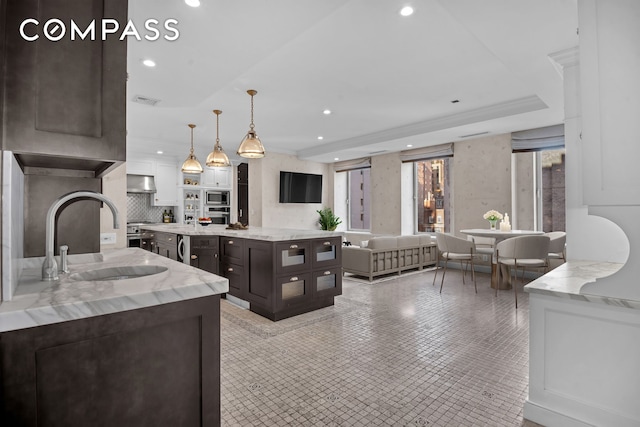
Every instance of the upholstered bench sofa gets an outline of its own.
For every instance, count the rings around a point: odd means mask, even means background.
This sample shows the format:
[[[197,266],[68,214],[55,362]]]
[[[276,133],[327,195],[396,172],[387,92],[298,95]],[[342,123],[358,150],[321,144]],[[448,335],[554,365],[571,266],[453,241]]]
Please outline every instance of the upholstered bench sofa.
[[[437,259],[437,248],[436,241],[429,235],[411,235],[409,236],[385,237],[375,237],[370,239],[365,247],[346,246],[342,248],[342,262],[343,272],[368,277],[370,282],[377,276],[393,273],[401,274],[404,270],[417,269],[421,270],[426,266],[436,265]]]

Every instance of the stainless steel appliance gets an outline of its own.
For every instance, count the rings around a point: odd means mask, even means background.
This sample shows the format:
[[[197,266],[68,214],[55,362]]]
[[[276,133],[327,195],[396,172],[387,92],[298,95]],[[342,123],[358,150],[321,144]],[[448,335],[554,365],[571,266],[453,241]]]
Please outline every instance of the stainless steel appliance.
[[[157,190],[155,185],[155,181],[153,176],[136,175],[127,174],[127,193],[155,193]]]
[[[188,236],[178,235],[177,238],[178,243],[177,244],[177,261],[180,262],[189,264],[189,261],[185,262],[185,255],[187,255],[187,260],[188,258],[188,247],[189,241]],[[184,253],[187,252],[186,254]]]
[[[230,206],[230,192],[223,190],[205,190],[205,201],[206,205]]]
[[[230,223],[230,207],[217,206],[219,207],[209,206],[205,208],[205,216],[211,218],[212,224],[223,224],[225,225]]]
[[[128,242],[127,247],[142,247],[142,241],[143,237],[141,232],[140,227],[144,225],[152,224],[152,222],[148,221],[147,222],[143,221],[137,222],[131,222],[127,223],[127,240]]]

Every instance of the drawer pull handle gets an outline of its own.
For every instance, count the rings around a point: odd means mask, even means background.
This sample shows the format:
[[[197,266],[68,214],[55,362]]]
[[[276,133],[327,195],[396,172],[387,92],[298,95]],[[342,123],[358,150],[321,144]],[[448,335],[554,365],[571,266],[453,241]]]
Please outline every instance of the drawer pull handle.
[[[331,242],[327,241],[323,243],[323,245],[328,246],[332,245],[331,244]]]
[[[229,240],[227,243],[230,245],[234,244],[234,241],[233,240]]]
[[[199,257],[196,255],[191,255],[191,259],[195,260],[196,259]]]
[[[168,241],[172,241],[173,239],[172,238],[168,238]]]
[[[298,247],[299,246],[295,244],[291,244],[293,245],[290,245],[290,249],[297,249]]]
[[[326,271],[322,274],[326,275],[330,275],[331,273],[331,271]]]
[[[297,276],[293,276],[295,277],[291,277],[290,281],[292,282],[297,281],[299,280]]]
[[[230,267],[226,270],[229,272],[233,272],[234,271],[232,267]]]

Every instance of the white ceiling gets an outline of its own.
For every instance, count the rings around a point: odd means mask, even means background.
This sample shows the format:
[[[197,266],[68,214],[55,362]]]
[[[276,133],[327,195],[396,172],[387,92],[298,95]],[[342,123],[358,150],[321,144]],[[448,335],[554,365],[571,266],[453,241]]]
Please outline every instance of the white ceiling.
[[[250,97],[245,90],[256,89],[254,126],[267,151],[289,153],[305,159],[324,163],[368,156],[372,153],[397,151],[464,139],[464,135],[502,133],[561,123],[564,119],[562,79],[548,55],[578,45],[576,0],[202,0],[199,8],[188,7],[182,0],[129,0],[130,19],[143,31],[144,20],[176,18],[180,35],[177,41],[128,41],[128,84],[127,121],[129,157],[156,153],[157,149],[180,160],[188,155],[190,135],[187,123],[195,123],[194,140],[196,154],[202,163],[214,145],[216,128],[213,109],[220,109],[220,142],[232,160],[240,161],[235,152],[250,122]],[[161,99],[154,107],[131,102],[135,95]],[[416,10],[412,16],[403,17],[397,12],[408,3]],[[150,57],[158,66],[147,68],[141,62]],[[321,114],[326,107],[334,112],[329,116]]]

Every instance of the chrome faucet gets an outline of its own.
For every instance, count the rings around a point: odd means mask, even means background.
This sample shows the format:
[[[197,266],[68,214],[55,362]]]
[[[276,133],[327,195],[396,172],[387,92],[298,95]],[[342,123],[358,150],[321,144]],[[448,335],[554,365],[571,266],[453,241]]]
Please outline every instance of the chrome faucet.
[[[111,209],[113,216],[113,228],[119,229],[119,214],[117,209],[113,202],[108,198],[100,193],[89,191],[76,191],[62,196],[55,201],[50,207],[47,213],[46,220],[46,224],[45,259],[42,266],[42,280],[48,281],[59,280],[57,263],[54,257],[54,241],[55,219],[57,213],[61,206],[67,202],[74,199],[91,198],[104,202]]]

